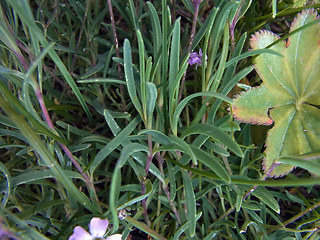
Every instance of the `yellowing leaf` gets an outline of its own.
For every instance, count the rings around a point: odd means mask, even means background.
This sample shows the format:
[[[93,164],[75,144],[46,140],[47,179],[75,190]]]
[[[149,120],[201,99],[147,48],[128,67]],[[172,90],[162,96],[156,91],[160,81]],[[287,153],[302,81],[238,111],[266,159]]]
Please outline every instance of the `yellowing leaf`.
[[[294,20],[291,26],[290,32],[296,31],[289,38],[287,42],[281,41],[269,48],[280,53],[283,57],[277,55],[267,54],[261,54],[255,60],[255,68],[263,82],[261,86],[254,88],[242,93],[234,99],[233,107],[234,117],[240,121],[255,124],[261,124],[270,125],[274,123],[273,127],[268,133],[266,144],[266,156],[263,162],[263,169],[266,171],[270,168],[274,161],[280,157],[297,155],[319,150],[320,148],[320,111],[317,106],[320,106],[320,28],[319,21],[313,24],[318,18],[317,13],[311,8],[300,13]],[[254,34],[249,42],[253,50],[265,48],[279,39],[279,37],[270,31],[261,31]],[[273,169],[270,176],[281,176],[286,174],[292,170],[294,166],[286,164],[281,164]]]

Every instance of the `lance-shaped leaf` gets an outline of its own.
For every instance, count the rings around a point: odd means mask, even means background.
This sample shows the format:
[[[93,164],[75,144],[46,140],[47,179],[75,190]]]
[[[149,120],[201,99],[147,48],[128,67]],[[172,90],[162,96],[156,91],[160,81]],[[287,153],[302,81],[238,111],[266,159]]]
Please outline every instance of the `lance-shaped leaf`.
[[[268,133],[266,144],[266,156],[263,162],[263,169],[266,171],[270,168],[274,161],[280,157],[296,155],[319,150],[320,148],[320,111],[317,106],[320,106],[320,27],[317,14],[313,9],[308,9],[300,13],[294,20],[291,26],[290,33],[293,33],[286,42],[281,41],[273,45],[270,49],[277,51],[281,56],[270,54],[261,54],[255,60],[255,69],[263,81],[262,85],[241,94],[234,99],[233,108],[234,116],[237,120],[249,123],[270,125],[274,123],[273,127]],[[254,34],[249,42],[253,50],[262,49],[273,43],[280,38],[270,31],[261,31]],[[281,176],[286,174],[292,170],[294,165],[282,164],[273,169],[270,176]]]

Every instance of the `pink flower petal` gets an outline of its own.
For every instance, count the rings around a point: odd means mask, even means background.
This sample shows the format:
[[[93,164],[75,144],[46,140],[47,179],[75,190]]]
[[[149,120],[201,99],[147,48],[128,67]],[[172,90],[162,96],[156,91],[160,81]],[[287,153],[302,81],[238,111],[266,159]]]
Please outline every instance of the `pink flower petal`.
[[[107,219],[101,219],[96,217],[91,219],[89,229],[92,237],[100,237],[100,238],[104,236],[107,230],[109,222]]]
[[[112,235],[106,238],[106,240],[121,240],[122,236],[121,234],[115,234],[113,235]]]
[[[91,240],[92,238],[91,236],[86,230],[79,226],[77,226],[76,228],[75,226],[73,233],[69,238],[69,240]]]

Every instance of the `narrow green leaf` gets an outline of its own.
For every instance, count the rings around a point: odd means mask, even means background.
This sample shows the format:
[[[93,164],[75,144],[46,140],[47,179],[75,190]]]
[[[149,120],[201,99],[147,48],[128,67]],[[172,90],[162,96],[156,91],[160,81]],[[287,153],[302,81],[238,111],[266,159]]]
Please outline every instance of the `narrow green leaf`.
[[[168,69],[168,58],[169,60],[168,53],[168,32],[169,34],[171,24],[169,11],[165,8],[167,7],[162,7],[162,35],[161,54],[162,72],[161,78],[161,82],[162,88],[161,95],[163,99],[163,103],[161,107],[163,108],[164,122],[165,133],[169,133],[169,123],[170,123],[168,111],[168,96],[167,98],[168,92],[168,82],[167,75],[162,73],[166,73],[167,73]],[[167,0],[162,0],[162,6],[167,6]]]
[[[241,157],[243,156],[243,153],[240,148],[238,144],[228,135],[216,126],[209,124],[196,124],[189,127],[182,133],[181,137],[182,139],[190,135],[197,134],[208,136],[215,140],[216,140],[223,144],[236,154]]]
[[[212,72],[215,71],[214,65],[217,57],[217,52],[220,46],[221,39],[229,14],[232,9],[232,8],[237,7],[238,3],[234,1],[233,1],[226,3],[219,12],[219,13],[216,20],[212,30],[210,38],[211,38],[210,45],[208,48],[210,50],[208,53],[208,58],[206,72],[205,77],[206,75],[206,81],[207,83],[209,79],[212,75]]]
[[[302,201],[304,200],[294,195],[296,193],[292,194],[288,191],[286,190],[285,192],[287,197],[293,202],[296,203],[303,205],[306,205],[304,201]]]
[[[242,226],[240,230],[240,233],[246,233],[247,229],[250,225],[255,225],[257,228],[257,226],[256,222],[249,220],[247,220]]]
[[[123,140],[127,138],[134,129],[135,131],[136,126],[141,122],[141,118],[139,116],[135,118],[122,130],[122,131],[105,146],[99,151],[93,161],[90,165],[90,171],[94,172],[96,169],[106,157],[116,149],[119,145],[123,143]]]
[[[93,75],[100,71],[106,66],[107,58],[109,54],[109,52],[107,52],[105,53],[100,55],[100,53],[97,57],[97,63],[93,66],[88,69],[84,74],[82,74],[81,78],[84,79],[84,78],[88,78]]]
[[[167,240],[167,239],[163,237],[158,233],[146,225],[145,223],[138,221],[135,219],[129,216],[128,215],[125,219],[127,222],[131,224],[135,227],[148,234],[154,238],[158,240]]]
[[[225,66],[227,59],[229,47],[229,24],[226,24],[224,27],[223,42],[222,50],[221,52],[219,64],[217,69],[214,75],[211,77],[207,83],[206,87],[206,91],[209,91],[216,92],[221,82],[225,68]]]
[[[190,145],[193,152],[199,161],[200,161],[206,165],[219,177],[224,181],[230,183],[231,181],[230,177],[227,171],[226,170],[215,156],[211,155],[206,152],[191,145]]]
[[[233,10],[230,15],[230,19],[233,19],[229,22],[233,22],[235,27],[239,20],[243,18],[243,17],[250,7],[252,2],[252,0],[243,0],[245,1],[238,2],[238,7],[233,9]]]
[[[313,152],[311,153],[294,156],[282,157],[275,161],[277,162],[290,165],[299,167],[307,170],[308,171],[317,175],[320,175],[320,156],[319,152]]]
[[[212,230],[214,231],[209,232],[209,234],[204,238],[202,239],[205,240],[210,240],[214,239],[214,237],[218,235],[219,231],[218,230],[216,231]]]
[[[263,224],[263,222],[261,218],[259,217],[257,213],[251,210],[246,210],[247,213],[251,216],[254,221],[259,223]]]
[[[180,235],[184,232],[189,228],[189,225],[188,221],[186,222],[180,226],[176,232],[174,234],[173,240],[178,240],[180,239]],[[195,220],[196,221],[202,216],[202,212],[201,212],[197,214]]]
[[[180,43],[180,19],[181,18],[177,19],[174,25],[171,44],[170,58],[169,77],[168,83],[169,91],[169,105],[170,113],[175,109],[177,101],[178,101],[177,96],[179,90],[180,80],[176,81],[176,77],[180,67],[179,61]]]
[[[192,44],[192,50],[197,46],[202,39],[204,35],[205,35],[211,31],[212,27],[213,24],[217,15],[219,8],[213,7],[215,8],[211,10],[209,15],[206,19],[204,23],[202,24],[201,25],[200,29],[197,31]]]
[[[251,193],[258,198],[273,210],[278,213],[280,213],[280,208],[279,204],[275,199],[271,193],[265,188],[261,186],[260,186]]]
[[[110,113],[107,109],[104,109],[103,113],[106,121],[114,136],[116,136],[121,130],[120,128]]]
[[[117,207],[116,210],[118,211],[125,208],[130,206],[148,197],[151,193],[153,189],[152,184],[150,180],[146,179],[145,181],[146,193],[142,195],[141,194],[137,197],[129,200],[129,201],[126,202]]]
[[[248,67],[243,69],[236,74],[226,85],[223,89],[221,93],[221,94],[226,95],[235,87],[238,82],[250,73],[253,69],[252,65]],[[216,99],[213,104],[210,110],[210,112],[208,118],[208,123],[214,123],[215,119],[216,112],[217,112],[222,101],[221,99]],[[197,118],[198,122],[199,122],[204,112],[200,110],[198,116],[197,114]],[[195,123],[195,119],[192,123],[194,124]]]
[[[177,192],[177,188],[176,184],[177,178],[176,179],[175,174],[173,170],[173,166],[172,166],[171,162],[167,161],[166,163],[168,166],[168,175],[170,187],[170,201],[174,201],[174,200],[176,197]]]
[[[139,29],[138,23],[137,19],[138,19],[135,6],[134,7],[134,2],[131,0],[129,0],[130,11],[131,15],[131,21],[129,21],[133,23],[133,27],[136,29]]]
[[[136,31],[136,32],[138,43],[139,58],[139,62],[140,82],[140,92],[141,102],[143,113],[143,117],[144,121],[147,121],[146,110],[147,100],[146,81],[145,73],[146,69],[145,59],[145,48],[141,32],[138,28]]]
[[[2,199],[1,205],[4,207],[5,207],[11,194],[12,185],[12,181],[10,173],[6,167],[1,161],[0,163],[0,169],[3,173],[6,179],[6,188],[5,195]],[[2,191],[0,190],[0,192],[4,192]]]
[[[132,143],[131,142],[131,141],[127,139],[130,134],[136,127],[141,121],[141,118],[138,116],[129,123],[120,133],[105,146],[100,150],[91,164],[93,165],[92,171],[94,171],[101,162],[120,145],[125,146]],[[146,162],[146,159],[141,152],[136,152],[132,155],[134,159],[134,160],[138,162],[141,166],[145,166]],[[151,163],[149,171],[159,179],[164,183],[164,179],[159,169],[152,163]],[[117,123],[116,122],[112,123],[117,125]],[[87,167],[88,169],[91,165]]]
[[[198,93],[192,94],[182,100],[178,105],[176,109],[172,118],[172,126],[171,124],[172,131],[174,135],[177,135],[178,121],[180,119],[180,115],[182,111],[187,104],[190,100],[196,97],[203,96],[213,97],[221,99],[229,103],[232,103],[232,100],[229,98],[219,93],[213,92],[200,92]]]
[[[134,77],[133,73],[132,64],[131,50],[130,43],[128,39],[125,39],[124,44],[124,65],[125,77],[127,85],[129,95],[133,104],[138,112],[139,112],[140,116],[144,116],[143,115],[141,104],[139,101],[136,90]]]
[[[320,178],[318,177],[312,177],[300,178],[292,180],[293,179],[273,180],[260,180],[250,179],[242,176],[236,175],[232,175],[234,176],[230,176],[232,184],[248,185],[250,186],[254,185],[265,186],[279,186],[277,187],[284,186],[286,187],[291,186],[311,186],[316,185],[320,182]],[[221,180],[222,179],[215,174],[210,172],[206,172],[199,170],[198,169],[189,167],[178,162],[170,158],[166,158],[166,160],[171,162],[175,165],[179,166],[179,168],[182,168],[194,173],[198,175],[199,176],[203,176],[207,177],[211,179]],[[200,160],[199,157],[198,160]],[[244,203],[241,204],[244,205]],[[209,163],[210,165],[210,160]]]
[[[205,144],[206,147],[210,150],[216,153],[221,156],[228,157],[230,156],[230,153],[226,150],[228,149],[225,149],[221,146],[210,141],[206,141]]]
[[[272,17],[275,18],[277,13],[277,0],[272,0]]]
[[[237,65],[239,61],[236,61],[231,64],[232,65],[227,66],[228,61],[227,63],[226,61],[225,67],[226,67],[224,75],[220,87],[219,85],[219,89],[223,89],[225,86],[235,74]],[[242,53],[244,45],[247,39],[247,34],[246,32],[242,34],[239,40],[237,40],[235,48],[230,57],[231,61],[234,58],[238,57]]]
[[[148,1],[147,4],[151,14],[150,15],[152,26],[153,32],[152,37],[153,35],[154,51],[153,56],[156,56],[160,48],[161,44],[161,39],[162,37],[161,32],[161,28],[160,23],[156,9],[154,7],[151,2]]]
[[[118,84],[126,84],[126,82],[121,80],[109,78],[91,78],[89,79],[85,79],[79,80],[76,82],[81,83],[101,83]]]
[[[129,144],[124,146],[124,147],[121,152],[120,157],[119,157],[117,165],[121,168],[122,168],[129,157],[131,155],[136,152],[147,152],[148,154],[148,147],[139,143],[131,143]]]
[[[243,199],[243,195],[239,193],[238,192],[236,199],[236,211],[239,212],[242,206]]]
[[[173,135],[171,135],[170,138],[174,144],[175,144],[181,147],[184,151],[184,152],[190,156],[192,160],[193,164],[197,165],[197,159],[195,155],[191,149],[190,145],[187,144],[189,143],[187,143],[182,139]]]
[[[268,54],[275,55],[280,57],[284,57],[283,56],[280,52],[270,49],[255,49],[257,50],[252,50],[242,54],[238,56],[233,58],[227,62],[225,66],[226,68],[237,62],[241,60],[249,57],[258,55],[263,54]]]
[[[117,164],[113,172],[110,188],[109,202],[111,213],[112,213],[113,231],[117,231],[119,227],[119,223],[118,212],[116,209],[117,202],[119,198],[121,183],[121,169]]]
[[[181,66],[181,67],[175,76],[175,78],[172,85],[176,89],[173,91],[169,91],[170,95],[169,96],[169,101],[173,101],[174,102],[170,102],[170,107],[169,105],[170,113],[169,111],[170,117],[170,122],[171,124],[173,120],[172,120],[174,112],[175,108],[176,110],[176,106],[178,103],[178,97],[180,82],[183,76],[187,69],[188,65],[189,54],[184,60]]]
[[[185,194],[185,198],[187,205],[187,215],[188,223],[189,227],[188,227],[190,235],[193,237],[195,235],[196,223],[196,202],[194,193],[193,189],[193,185],[189,175],[188,174],[185,170],[181,170],[182,174],[183,181],[184,185]]]
[[[49,178],[54,178],[55,176],[51,170],[44,170],[38,171],[40,170],[33,170],[35,171],[26,172],[11,178],[11,188],[14,188],[20,185],[25,184],[30,184],[33,182],[44,179]],[[76,179],[84,181],[84,180],[81,174],[73,171],[64,170],[65,175],[69,178],[72,179]],[[0,192],[6,191],[7,187],[7,184],[8,183],[4,182],[0,184]]]
[[[152,125],[153,114],[157,97],[157,89],[155,84],[151,82],[147,82],[146,85],[146,92],[147,100],[146,105],[147,123],[148,128],[151,129]]]
[[[143,134],[147,134],[152,136],[154,141],[158,143],[160,143],[166,145],[172,144],[172,143],[169,137],[163,133],[157,130],[152,129],[149,129],[145,130],[141,130],[138,135]]]
[[[54,43],[52,43],[47,45],[32,63],[29,67],[29,68],[26,74],[25,75],[25,80],[29,79],[32,75],[34,70],[39,66],[37,65],[42,64],[42,62],[45,57],[48,53],[50,51],[51,51],[54,46]],[[34,88],[36,86],[31,82],[31,84]]]

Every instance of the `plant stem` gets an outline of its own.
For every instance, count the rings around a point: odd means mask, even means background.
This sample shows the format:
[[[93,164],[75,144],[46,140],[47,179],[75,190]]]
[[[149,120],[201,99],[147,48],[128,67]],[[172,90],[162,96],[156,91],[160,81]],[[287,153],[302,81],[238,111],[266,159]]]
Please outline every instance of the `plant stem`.
[[[165,182],[163,182],[162,185],[163,185],[162,188],[165,193],[171,207],[179,223],[181,224],[180,216],[176,207],[172,201],[171,198],[170,194],[170,190],[169,185]],[[163,168],[163,157],[158,151],[157,153],[157,157],[158,161],[159,169],[163,177],[164,176],[165,176]],[[165,152],[162,153],[165,154]]]
[[[268,234],[277,230],[283,228],[283,226],[286,226],[292,223],[300,218],[304,215],[314,210],[319,207],[320,207],[320,202],[318,202],[316,203],[303,211],[297,214],[291,218],[285,221],[282,225],[278,225],[273,228],[271,228],[268,232]]]
[[[277,166],[281,164],[276,162],[271,165],[266,173],[262,176],[260,180],[263,181],[267,178],[274,169]],[[222,216],[221,215],[217,221],[217,222],[221,220],[222,220],[231,213],[233,212],[236,207],[235,204],[233,207],[229,208],[227,212],[225,212]],[[242,197],[242,200],[245,200],[258,186],[259,185],[255,185],[247,191]]]
[[[153,157],[152,150],[153,150],[152,141],[151,135],[146,136],[148,137],[148,143],[149,153],[148,153],[146,166],[145,168],[146,176],[148,176],[149,169],[152,162]]]
[[[114,18],[113,10],[111,0],[107,0],[108,7],[110,15],[111,24],[113,33],[113,39],[115,47],[116,53],[117,58],[121,58],[119,49],[119,45],[117,35],[115,23]],[[122,110],[125,111],[126,109],[126,104],[124,96],[124,88],[122,84],[120,84],[120,95],[122,96],[121,99]],[[122,71],[120,63],[117,63],[118,73],[119,78],[120,80],[123,79]]]
[[[264,174],[260,180],[264,181],[270,174],[274,169],[277,166],[281,164],[279,163],[273,163],[269,168],[267,172]],[[258,186],[259,185],[256,185],[254,186],[244,195],[243,200],[249,196]]]
[[[240,5],[237,9],[237,11],[233,20],[229,28],[230,30],[231,42],[232,50],[234,51],[236,43],[235,45],[235,43],[234,30],[237,22],[237,18],[239,17],[240,12],[243,5],[244,1],[241,1]]]
[[[39,103],[45,120],[50,128],[54,130],[54,126],[50,117],[47,109],[45,105],[42,93],[39,87],[37,86],[35,90],[36,95]],[[85,173],[83,173],[83,171],[81,167],[78,162],[77,162],[68,148],[63,144],[59,142],[58,144],[59,144],[69,158],[80,173],[81,173],[89,187],[92,188],[93,186],[87,174]]]
[[[115,46],[116,52],[116,56],[119,58],[121,58],[119,48],[118,40],[117,35],[116,28],[114,20],[114,16],[113,11],[111,0],[108,0],[107,2],[110,15],[111,24],[113,32],[113,39]],[[119,78],[122,79],[122,74],[121,65],[118,63],[117,62],[118,72]]]
[[[74,72],[73,71],[74,66],[78,51],[79,48],[82,35],[85,24],[85,21],[88,13],[90,2],[90,0],[88,0],[86,6],[85,12],[83,17],[82,24],[80,30],[78,39],[76,47],[72,60],[71,66],[69,70],[70,72]]]
[[[145,169],[146,176],[147,178],[149,170],[153,157],[152,151],[153,147],[152,144],[152,140],[151,135],[148,135],[148,142],[149,152],[147,157],[147,161]],[[143,214],[145,218],[145,220],[148,226],[152,225],[150,223],[150,221],[148,215],[147,208],[146,199],[144,199],[142,200],[142,204],[143,210],[144,208]],[[146,193],[145,188],[144,179],[142,179],[141,184],[141,190],[143,196]]]
[[[147,209],[146,199],[145,197],[142,201],[143,213],[145,220],[148,226],[152,225],[151,224],[148,214]],[[141,182],[141,193],[143,196],[146,192],[146,189],[144,181],[145,181],[145,178],[143,178]]]
[[[191,53],[192,49],[192,45],[195,34],[196,25],[198,16],[199,8],[199,6],[201,2],[201,0],[194,0],[194,7],[195,7],[193,19],[192,28],[190,37],[189,44],[187,51],[187,55],[189,55]],[[181,100],[184,87],[185,80],[187,71],[187,69],[184,74],[182,79],[180,88],[179,92],[178,103]]]

